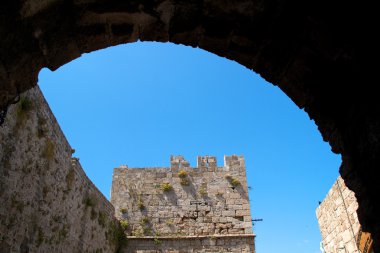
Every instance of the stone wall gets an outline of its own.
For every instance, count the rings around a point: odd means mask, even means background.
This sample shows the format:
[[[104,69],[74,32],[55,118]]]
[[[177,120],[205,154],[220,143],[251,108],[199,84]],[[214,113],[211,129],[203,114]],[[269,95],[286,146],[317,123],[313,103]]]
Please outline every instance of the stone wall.
[[[249,235],[234,235],[204,236],[171,237],[147,237],[129,238],[125,252],[132,253],[206,253],[224,253],[228,252],[241,253],[249,253],[254,252],[254,234]]]
[[[138,41],[170,42],[199,48],[234,61],[257,73],[269,82],[277,86],[314,120],[325,141],[329,142],[333,152],[341,154],[343,163],[339,171],[348,187],[357,193],[359,205],[358,213],[364,231],[371,232],[375,241],[375,250],[380,253],[380,203],[379,198],[380,186],[378,172],[380,165],[380,119],[379,94],[373,80],[378,80],[378,72],[373,60],[377,55],[379,42],[374,31],[378,30],[376,1],[366,1],[364,5],[353,1],[326,1],[284,0],[274,1],[269,0],[255,1],[248,0],[230,1],[211,0],[205,1],[174,1],[170,0],[154,1],[137,0],[131,1],[78,0],[74,1],[50,0],[2,0],[0,30],[0,125],[9,104],[22,92],[36,85],[39,71],[45,67],[54,70],[86,53],[116,45]],[[105,103],[101,96],[98,103]],[[215,82],[215,90],[220,85]]]
[[[129,168],[125,165],[114,169],[111,197],[111,202],[115,207],[117,217],[129,225],[126,230],[128,236],[128,246],[126,252],[156,252],[159,248],[164,252],[202,252],[206,249],[210,252],[254,252],[254,238],[251,219],[244,159],[243,156],[225,156],[224,167],[217,167],[216,157],[198,157],[198,165],[193,169],[182,156],[171,157],[171,168]]]
[[[0,129],[0,249],[0,253],[20,252],[114,252],[118,245],[118,224],[114,217],[114,208],[86,176],[78,160],[72,157],[72,150],[38,87],[37,86],[21,96],[20,102],[10,107],[5,124]]]
[[[329,191],[326,197],[317,209],[316,212],[322,236],[322,241],[326,253],[338,253],[336,252],[348,253],[359,252],[358,250],[360,246],[361,227],[358,219],[357,212],[358,204],[353,192],[347,188],[342,178],[340,176]]]

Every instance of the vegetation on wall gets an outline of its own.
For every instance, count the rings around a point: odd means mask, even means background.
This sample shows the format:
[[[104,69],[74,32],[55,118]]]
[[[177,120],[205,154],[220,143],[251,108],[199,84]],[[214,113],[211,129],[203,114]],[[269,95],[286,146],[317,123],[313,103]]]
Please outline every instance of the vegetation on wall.
[[[181,170],[178,172],[178,176],[181,178],[186,178],[188,174],[185,170]]]
[[[46,128],[46,119],[41,117],[38,117],[37,135],[38,138],[41,138],[46,136],[47,129]]]
[[[22,129],[26,125],[24,124],[28,118],[29,113],[33,108],[33,104],[31,100],[29,98],[25,97],[21,97],[17,105],[17,109],[16,114],[17,112],[17,118],[16,125],[15,125],[17,130]]]
[[[109,224],[108,228],[108,232],[107,232],[110,244],[114,246],[115,248],[115,253],[120,253],[122,252],[122,248],[127,244],[127,239],[125,235],[124,231],[120,223],[119,223],[115,221],[111,221]]]
[[[234,186],[235,186],[235,187],[240,185],[241,184],[239,180],[234,178],[233,180],[232,178],[231,185]]]
[[[91,220],[95,220],[96,219],[98,214],[94,208],[92,208],[90,214],[90,216]]]
[[[38,227],[37,233],[36,244],[37,247],[41,247],[40,246],[43,242],[45,238],[43,231],[41,227]]]
[[[17,115],[20,117],[26,116],[25,115],[26,113],[32,110],[33,106],[32,102],[26,97],[21,97],[19,102],[18,105]]]
[[[42,157],[48,160],[51,160],[53,158],[54,154],[55,147],[54,143],[50,140],[46,140],[45,146],[42,153]]]
[[[19,102],[9,108],[8,121],[6,127],[0,129],[0,138],[2,142],[2,147],[0,151],[0,166],[4,171],[0,184],[1,189],[9,189],[5,191],[0,191],[0,195],[3,194],[4,200],[0,205],[1,212],[6,214],[0,223],[1,230],[0,234],[0,252],[112,252],[115,246],[110,244],[111,236],[108,226],[109,222],[114,222],[112,206],[100,193],[86,176],[82,176],[81,166],[72,166],[70,159],[70,147],[59,129],[53,116],[41,97],[35,97],[32,90],[26,97],[22,96]],[[119,246],[125,238],[121,237],[117,241]]]
[[[239,180],[235,178],[230,175],[226,175],[225,177],[232,186],[236,187],[240,185],[241,184]]]
[[[154,239],[154,244],[159,245],[162,243],[156,236]]]
[[[173,188],[171,184],[167,182],[161,184],[161,188],[164,192],[168,192],[172,190],[173,190]]]
[[[129,224],[128,220],[124,219],[125,220],[121,220],[120,223],[121,226],[124,231],[127,230],[127,229],[129,225]]]
[[[135,228],[132,232],[132,236],[140,237],[144,236],[144,232],[142,228]]]
[[[183,186],[188,186],[190,183],[189,179],[187,178],[188,174],[185,170],[180,170],[178,173],[178,175],[180,179],[180,184]]]
[[[69,230],[69,226],[66,224],[65,224],[62,229],[59,230],[58,235],[59,241],[61,241],[67,238]]]
[[[137,203],[140,210],[144,210],[145,208],[145,206],[142,199],[141,195],[140,195]]]
[[[98,224],[102,226],[103,227],[105,227],[106,223],[106,219],[107,217],[105,213],[100,211],[99,210],[98,217]]]
[[[85,208],[92,207],[94,207],[96,203],[96,202],[92,197],[88,196],[86,196],[83,201],[83,202],[85,206]]]
[[[188,186],[190,183],[190,181],[186,178],[181,178],[180,183],[182,186]]]
[[[203,197],[207,195],[206,187],[205,186],[201,186],[198,191],[199,194]]]
[[[149,223],[150,219],[149,217],[145,216],[143,216],[140,221],[141,226],[142,225],[146,225],[145,224]]]
[[[75,180],[75,173],[74,169],[70,169],[67,174],[66,177],[66,185],[68,190],[71,190],[74,182]]]

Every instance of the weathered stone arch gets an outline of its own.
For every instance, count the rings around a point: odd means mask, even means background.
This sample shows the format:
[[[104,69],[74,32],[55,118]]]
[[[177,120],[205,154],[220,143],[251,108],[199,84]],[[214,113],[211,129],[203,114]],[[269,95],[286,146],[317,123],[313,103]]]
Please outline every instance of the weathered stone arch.
[[[375,70],[370,61],[378,51],[377,42],[369,31],[376,26],[370,11],[375,8],[368,3],[359,4],[344,2],[263,0],[253,1],[244,0],[234,1],[217,0],[203,1],[171,1],[73,0],[69,1],[55,0],[8,0],[3,2],[0,13],[0,107],[3,111],[20,93],[34,86],[41,68],[47,67],[53,70],[85,53],[115,45],[139,40],[169,42],[197,47],[238,62],[244,66],[257,72],[270,82],[280,87],[299,107],[304,109],[316,123],[325,140],[330,142],[333,152],[342,154],[343,162],[340,171],[346,183],[356,194],[359,204],[358,214],[364,230],[372,233],[375,240],[375,252],[380,252],[380,204],[378,195],[380,187],[376,173],[380,165],[380,108],[373,83]]]

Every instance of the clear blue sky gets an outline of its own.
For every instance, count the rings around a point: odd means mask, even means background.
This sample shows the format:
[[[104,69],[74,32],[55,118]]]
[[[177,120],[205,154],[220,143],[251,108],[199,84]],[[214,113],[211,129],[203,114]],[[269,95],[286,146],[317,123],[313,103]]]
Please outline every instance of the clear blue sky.
[[[171,44],[153,43],[132,43],[86,54],[53,72],[44,68],[39,75],[39,83],[62,128],[87,174],[104,194],[109,198],[113,168],[125,163],[130,167],[169,166],[169,155],[183,154],[195,167],[197,155],[217,155],[220,167],[223,163],[223,155],[244,154],[246,161],[248,183],[252,188],[250,194],[252,217],[265,219],[255,225],[257,253],[318,253],[321,238],[314,209],[325,196],[337,177],[341,158],[330,151],[330,146],[324,142],[314,122],[301,110],[277,87],[265,81],[258,75],[235,62],[214,55],[203,50]]]

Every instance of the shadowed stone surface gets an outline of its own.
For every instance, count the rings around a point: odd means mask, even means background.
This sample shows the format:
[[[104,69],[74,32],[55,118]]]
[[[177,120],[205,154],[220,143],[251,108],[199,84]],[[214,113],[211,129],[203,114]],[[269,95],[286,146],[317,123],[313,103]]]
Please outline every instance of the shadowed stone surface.
[[[348,187],[354,191],[359,204],[358,215],[364,231],[371,232],[375,240],[375,252],[380,252],[380,203],[378,195],[380,187],[376,173],[380,165],[380,106],[373,82],[376,78],[375,65],[371,64],[378,56],[378,43],[374,31],[378,30],[374,4],[368,1],[362,3],[342,1],[286,1],[282,0],[234,1],[213,0],[207,1],[167,1],[75,0],[71,1],[49,0],[8,0],[2,2],[0,13],[0,111],[4,109],[22,92],[36,85],[38,71],[44,66],[54,70],[84,53],[114,45],[140,40],[170,42],[202,48],[217,55],[237,61],[244,66],[257,72],[267,80],[281,88],[299,107],[304,109],[316,123],[324,139],[330,143],[333,152],[342,154],[343,161],[340,172]]]
[[[39,252],[43,253],[60,252],[113,252],[117,249],[119,241],[114,235],[118,227],[118,222],[114,217],[114,208],[110,203],[86,176],[77,158],[72,158],[72,150],[38,87],[26,91],[17,104],[11,106],[5,123],[0,129],[0,253],[16,253]]]

